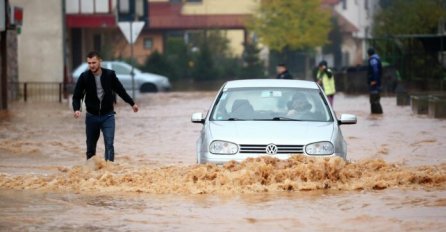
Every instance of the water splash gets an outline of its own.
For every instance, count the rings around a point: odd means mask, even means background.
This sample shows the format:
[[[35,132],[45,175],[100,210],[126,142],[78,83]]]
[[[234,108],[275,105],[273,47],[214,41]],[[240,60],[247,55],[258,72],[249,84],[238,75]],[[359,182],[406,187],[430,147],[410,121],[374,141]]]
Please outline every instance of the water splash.
[[[110,163],[97,158],[91,159],[84,165],[67,168],[59,167],[59,173],[51,175],[26,175],[12,176],[0,173],[0,188],[7,189],[31,189],[45,191],[68,192],[121,192],[185,194],[230,193],[274,192],[293,191],[309,191],[322,189],[348,191],[355,190],[379,190],[389,188],[444,188],[446,184],[446,164],[431,166],[408,167],[396,164],[389,164],[382,160],[366,160],[354,163],[350,163],[338,158],[317,158],[302,156],[294,156],[287,160],[281,160],[269,157],[250,159],[240,163],[234,162],[229,162],[221,166],[211,164],[186,166],[168,166],[156,168],[141,166],[133,166],[127,163]]]

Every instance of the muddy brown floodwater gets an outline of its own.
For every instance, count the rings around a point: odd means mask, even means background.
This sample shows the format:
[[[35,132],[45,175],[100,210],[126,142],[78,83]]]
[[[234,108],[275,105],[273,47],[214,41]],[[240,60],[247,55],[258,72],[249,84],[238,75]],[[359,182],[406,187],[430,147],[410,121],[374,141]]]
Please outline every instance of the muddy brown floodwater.
[[[348,161],[335,158],[316,159],[297,155],[283,162],[270,157],[247,160],[241,163],[230,162],[221,166],[195,164],[195,143],[202,125],[189,122],[192,112],[206,112],[216,93],[212,92],[175,92],[136,96],[141,109],[136,115],[127,104],[119,102],[116,110],[115,163],[105,163],[102,158],[103,149],[102,136],[98,145],[98,156],[85,162],[85,150],[84,120],[74,119],[68,103],[11,103],[9,112],[0,112],[0,231],[241,231],[446,231],[446,121],[412,114],[409,107],[397,107],[395,97],[383,97],[384,116],[370,116],[367,96],[346,96],[339,93],[335,98],[336,113],[350,113],[358,115],[358,124],[341,126],[348,145]]]

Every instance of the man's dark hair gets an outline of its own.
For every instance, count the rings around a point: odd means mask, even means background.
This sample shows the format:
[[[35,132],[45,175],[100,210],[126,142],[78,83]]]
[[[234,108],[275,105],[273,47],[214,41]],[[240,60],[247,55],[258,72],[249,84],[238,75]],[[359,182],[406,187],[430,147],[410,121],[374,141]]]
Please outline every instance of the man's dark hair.
[[[87,54],[87,58],[91,58],[90,59],[94,57],[98,57],[96,58],[101,59],[101,54],[100,56],[99,52],[95,51],[91,51]]]
[[[367,51],[368,55],[371,56],[371,55],[375,54],[375,49],[373,48],[369,48]]]
[[[327,61],[323,60],[321,61],[320,61],[318,66],[320,67],[323,66],[327,67],[328,65]]]
[[[286,68],[287,67],[286,64],[282,63],[280,63],[276,66],[281,67],[285,67]]]

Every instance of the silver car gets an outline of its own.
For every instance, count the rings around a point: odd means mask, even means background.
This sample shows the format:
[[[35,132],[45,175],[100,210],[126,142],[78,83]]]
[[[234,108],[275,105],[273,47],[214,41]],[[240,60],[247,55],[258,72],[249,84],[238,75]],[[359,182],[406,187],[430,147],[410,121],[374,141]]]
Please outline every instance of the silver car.
[[[168,78],[164,76],[159,75],[150,73],[144,73],[139,70],[135,68],[133,70],[134,74],[135,86],[135,90],[142,93],[153,92],[167,91],[171,89],[171,85]],[[132,83],[131,72],[132,66],[124,62],[120,61],[102,61],[101,66],[105,68],[114,70],[118,78],[124,87],[128,91],[132,91]],[[80,74],[88,69],[88,64],[83,62],[80,66],[75,69],[72,75],[74,84],[77,80],[79,78]]]
[[[199,113],[194,113],[191,119],[193,123],[202,123],[203,127],[196,145],[197,163],[213,163],[220,164],[231,160],[242,161],[249,157],[270,156],[285,160],[294,154],[302,154],[310,156],[339,156],[346,159],[347,147],[339,126],[343,124],[354,124],[358,121],[355,115],[342,114],[338,120],[322,89],[317,83],[310,81],[266,79],[237,80],[226,82],[221,88],[207,114]]]

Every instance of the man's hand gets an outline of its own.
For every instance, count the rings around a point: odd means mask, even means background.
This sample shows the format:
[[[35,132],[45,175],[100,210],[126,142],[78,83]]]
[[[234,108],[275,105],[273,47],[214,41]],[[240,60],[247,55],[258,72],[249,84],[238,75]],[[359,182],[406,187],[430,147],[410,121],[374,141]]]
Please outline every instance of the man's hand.
[[[74,118],[76,118],[76,119],[80,117],[81,113],[80,111],[75,111],[74,114]]]
[[[370,82],[371,86],[372,86],[376,85],[376,81],[372,81]]]
[[[132,107],[132,108],[135,113],[138,112],[139,109],[137,105],[135,103]]]

